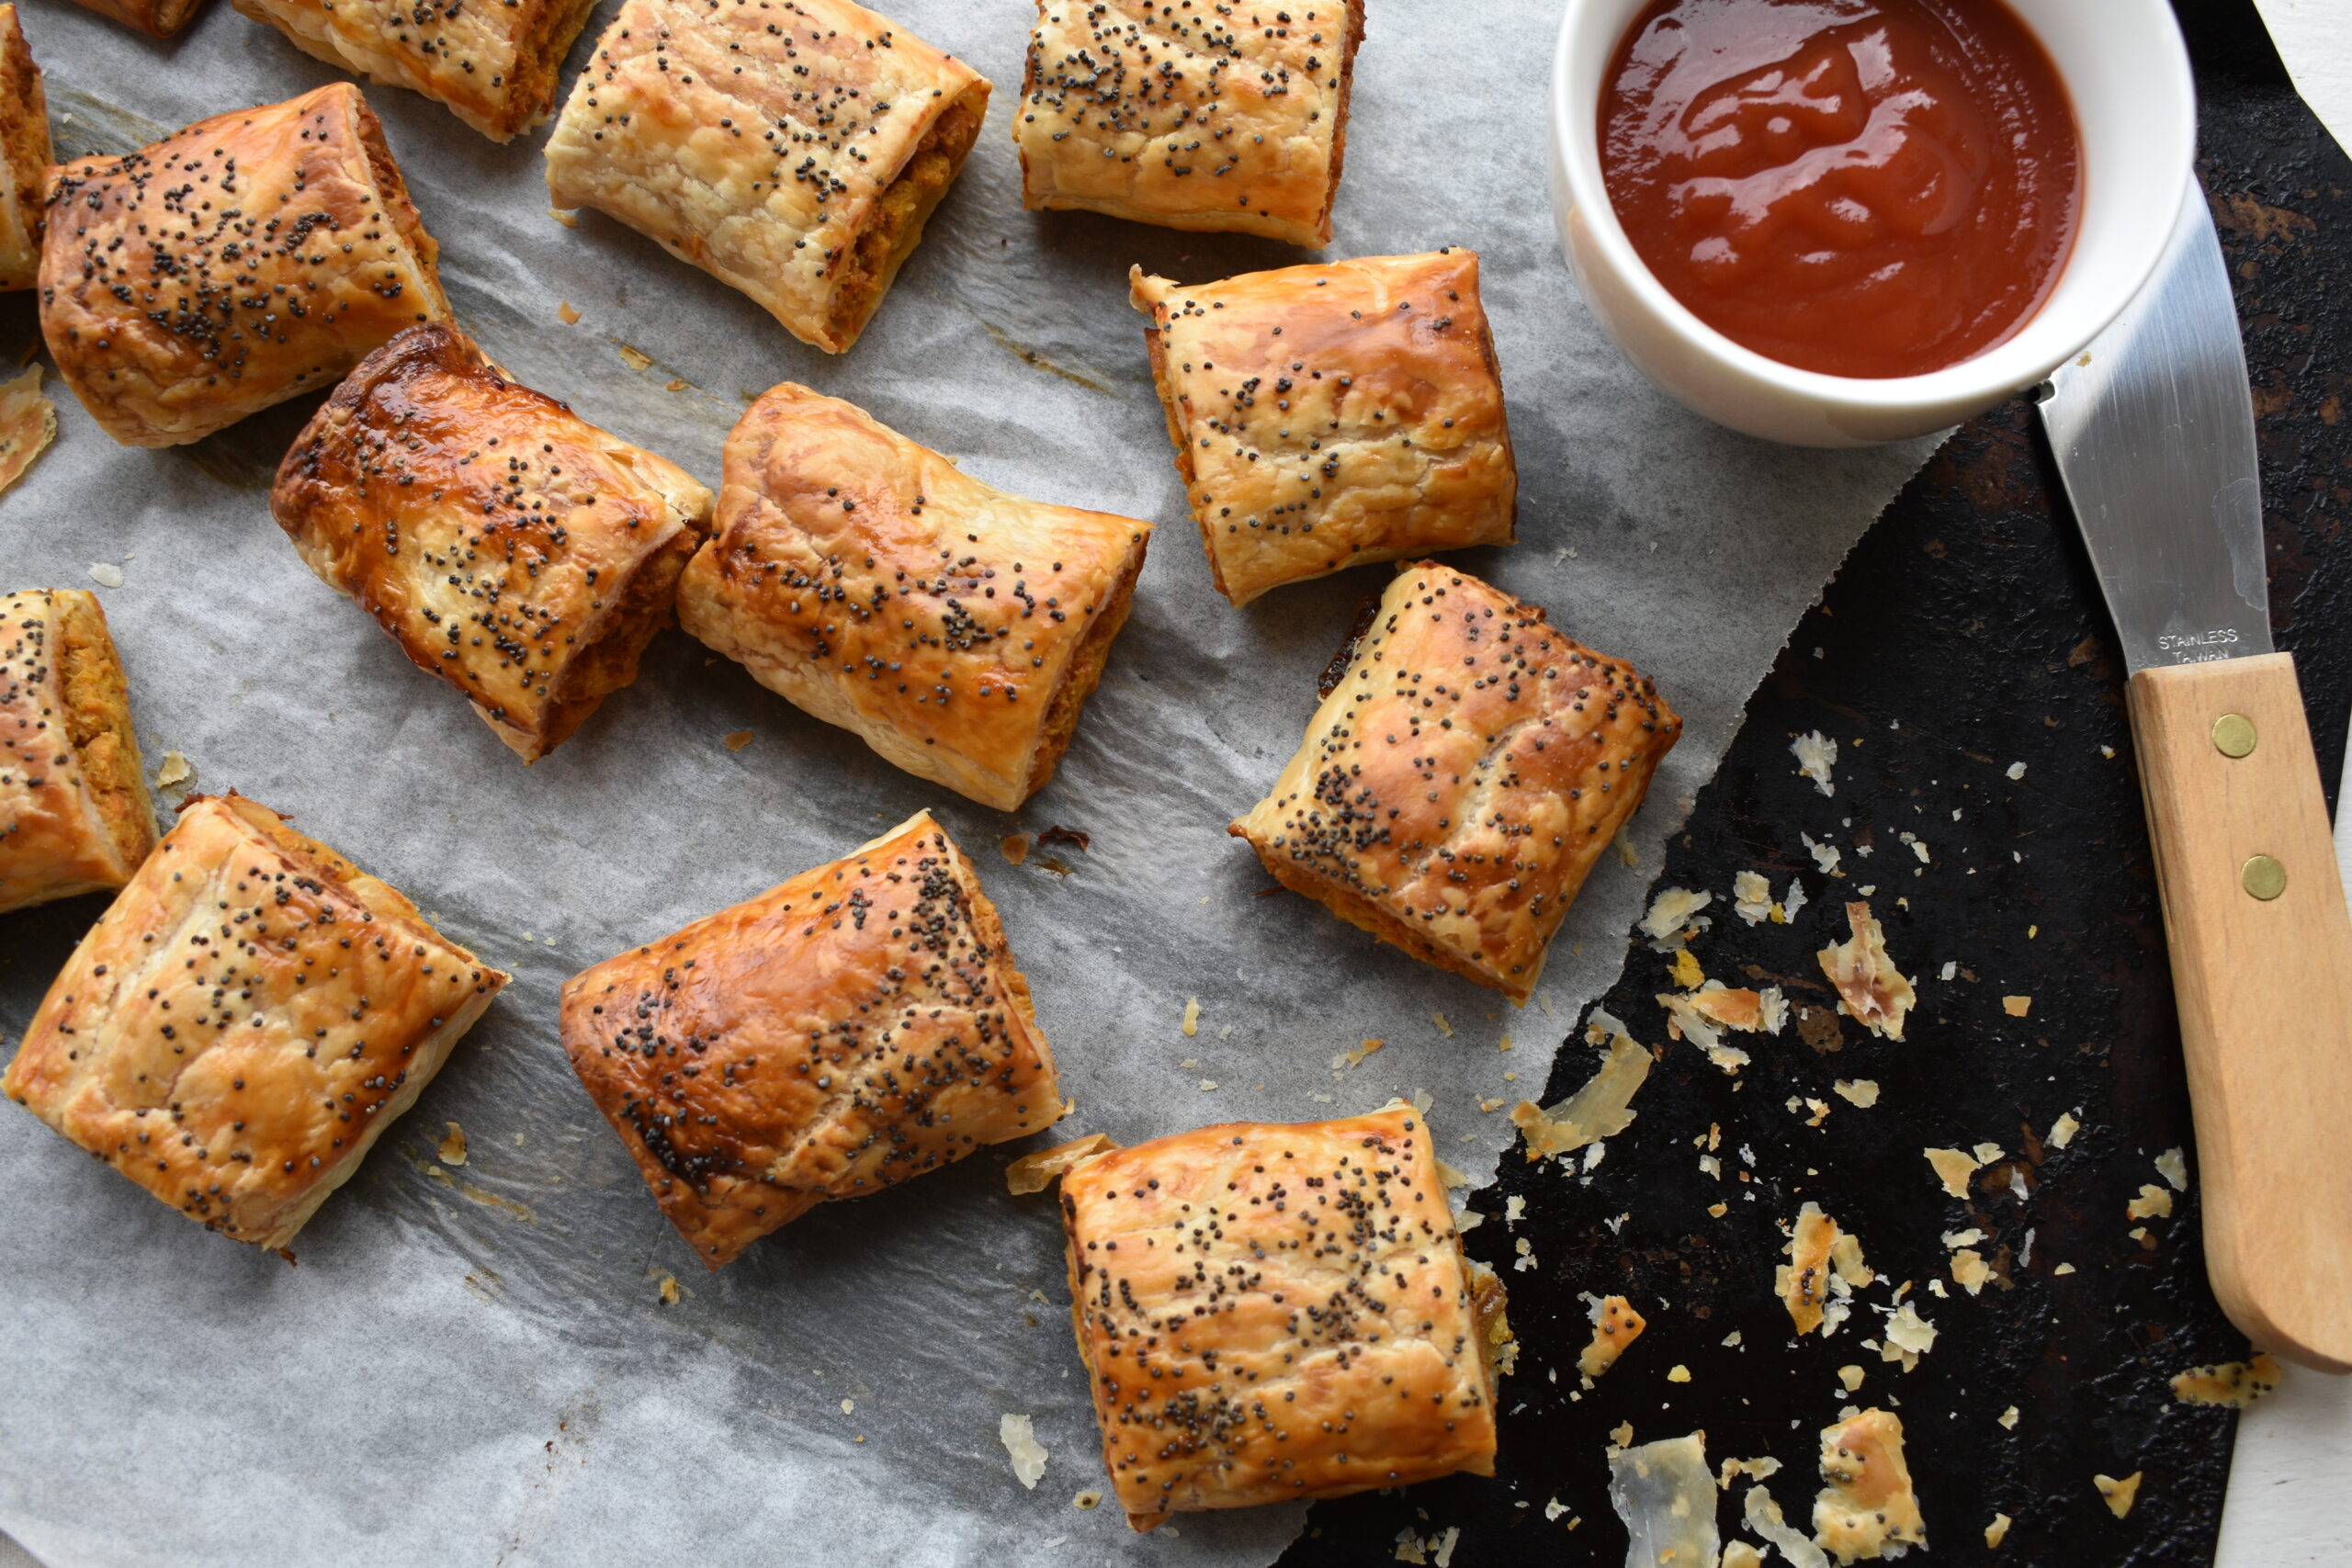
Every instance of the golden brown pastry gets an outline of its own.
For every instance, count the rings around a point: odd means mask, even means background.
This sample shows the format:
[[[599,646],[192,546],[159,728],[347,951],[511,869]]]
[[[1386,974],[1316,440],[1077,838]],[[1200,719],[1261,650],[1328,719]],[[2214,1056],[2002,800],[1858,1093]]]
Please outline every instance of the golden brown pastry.
[[[1190,289],[1131,268],[1131,300],[1153,321],[1146,337],[1178,465],[1218,590],[1238,607],[1279,584],[1428,551],[1513,542],[1517,480],[1498,366],[1478,291],[1478,256],[1457,247],[1423,255],[1373,258],[1250,274]]]
[[[594,7],[594,0],[496,0],[492,3],[400,4],[395,0],[234,0],[235,7],[250,18],[275,27],[300,49],[332,66],[365,75],[376,82],[412,89],[444,104],[469,126],[501,143],[545,121],[553,107],[559,75],[566,55]]]
[[[153,447],[190,443],[262,409],[334,381],[406,325],[449,317],[435,267],[435,245],[424,230],[359,89],[337,83],[290,100],[203,119],[136,153],[78,159],[52,170],[40,276],[40,327],[60,374],[100,426],[123,445]]]
[[[572,977],[562,989],[561,1037],[575,1071],[628,1149],[664,1213],[711,1269],[824,1200],[863,1196],[1048,1125],[1063,1113],[1052,1057],[998,921],[967,859],[926,812],[841,859]]]
[[[331,1191],[352,1175],[372,1141],[409,1108],[507,978],[432,929],[406,898],[252,800],[198,795],[70,957],[36,1012],[0,1089],[80,1146],[207,1227],[262,1247],[284,1247]]]
[[[547,146],[548,186],[558,209],[598,209],[752,298],[800,340],[831,353],[845,352],[861,333],[965,160],[985,116],[991,85],[965,64],[851,0],[627,0],[575,84]]]
[[[1587,649],[1548,624],[1544,612],[1464,574],[1425,560],[1402,567],[1383,597],[1376,615],[1271,793],[1228,829],[1248,840],[1278,881],[1406,953],[1525,1001],[1535,988],[1546,946],[1591,868],[1642,801],[1657,765],[1679,737],[1682,722],[1634,668]]]
[[[1150,1530],[1172,1513],[1349,1495],[1463,1472],[1491,1476],[1496,1446],[1495,1366],[1503,1292],[1490,1275],[1476,1282],[1462,1254],[1430,1132],[1414,1108],[1399,1103],[1370,1114],[1323,1122],[1220,1124],[1080,1160],[1061,1177],[1073,1323],[1090,1381],[1114,1493],[1136,1530]]]
[[[415,663],[464,692],[491,728],[528,763],[560,746],[610,693],[633,682],[643,647],[669,619],[676,581],[707,530],[711,493],[676,466],[588,424],[558,401],[505,379],[458,328],[432,322],[408,329],[360,364],[311,421],[282,461],[271,496],[272,511],[314,573],[369,611]]]
[[[1363,28],[1363,0],[1171,5],[1146,0],[1039,0],[1014,130],[1027,208],[1088,210],[1181,230],[1250,232],[1307,247],[1329,243],[1331,211],[1344,157],[1352,62]]]
[[[55,404],[41,391],[42,367],[35,363],[13,378],[0,381],[0,493],[9,489],[28,469],[56,435]]]
[[[0,594],[0,911],[125,884],[156,841],[154,820],[129,709],[124,674],[98,599],[88,592],[37,590]]]
[[[0,4],[0,291],[28,289],[35,286],[42,218],[42,182],[52,155],[41,73],[24,38],[15,4]]]
[[[194,16],[203,0],[78,0],[85,8],[157,38],[169,38],[179,32]]]
[[[854,731],[893,764],[1001,810],[1012,810],[1050,779],[1126,615],[1152,525],[1139,520],[1023,500],[965,475],[946,457],[886,428],[852,405],[787,383],[763,396],[726,442],[717,533],[689,565],[678,594],[681,623],[693,637],[746,665],[756,679],[815,716]]]

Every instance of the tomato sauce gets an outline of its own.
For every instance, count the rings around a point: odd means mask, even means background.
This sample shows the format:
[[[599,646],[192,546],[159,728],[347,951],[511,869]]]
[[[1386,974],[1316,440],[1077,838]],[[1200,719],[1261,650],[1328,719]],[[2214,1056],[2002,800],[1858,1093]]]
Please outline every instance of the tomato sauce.
[[[1739,344],[1792,367],[1846,377],[1887,378],[1928,373],[1976,356],[2017,333],[2049,295],[2074,244],[2082,190],[2080,144],[2068,94],[2041,43],[1999,0],[1652,0],[1628,29],[1605,78],[1599,113],[1602,170],[1611,203],[1637,254],[1670,293],[1711,326]]]

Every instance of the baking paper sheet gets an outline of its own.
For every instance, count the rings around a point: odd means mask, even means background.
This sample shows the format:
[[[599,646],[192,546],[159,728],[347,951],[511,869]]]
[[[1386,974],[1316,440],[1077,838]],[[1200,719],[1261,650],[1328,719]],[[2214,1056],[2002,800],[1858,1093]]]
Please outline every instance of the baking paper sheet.
[[[92,563],[119,565],[123,585],[105,592],[151,769],[177,749],[205,790],[241,789],[404,889],[458,939],[518,976],[418,1103],[298,1240],[299,1268],[201,1231],[11,1107],[0,1106],[0,1523],[54,1568],[105,1564],[1265,1563],[1300,1527],[1300,1507],[1187,1517],[1145,1539],[1072,1495],[1105,1484],[1068,1315],[1052,1200],[1006,1196],[1001,1148],[882,1196],[821,1207],[712,1276],[691,1258],[568,1069],[555,1037],[558,986],[579,968],[760,891],[928,807],[976,856],[1079,1109],[1058,1130],[1136,1141],[1224,1119],[1319,1119],[1426,1090],[1446,1159],[1483,1181],[1513,1130],[1479,1103],[1540,1092],[1555,1046],[1618,968],[1660,848],[1729,742],[1746,697],[1844,551],[1926,454],[1927,444],[1839,456],[1764,446],[1706,425],[1648,388],[1589,321],[1557,251],[1544,193],[1544,78],[1557,7],[1544,0],[1375,0],[1361,59],[1332,255],[1478,249],[1521,467],[1521,544],[1455,558],[1653,675],[1689,724],[1632,832],[1639,868],[1606,858],[1554,945],[1542,1005],[1523,1010],[1385,948],[1271,882],[1225,825],[1270,784],[1316,706],[1315,681],[1385,568],[1280,591],[1238,613],[1213,593],[1174,472],[1124,276],[1130,261],[1189,283],[1302,259],[1271,243],[1022,211],[1010,134],[1031,0],[900,0],[890,14],[999,84],[984,140],[863,342],[839,360],[798,345],[751,303],[594,213],[570,231],[549,219],[537,136],[497,148],[413,94],[368,89],[431,231],[459,317],[513,374],[717,484],[721,439],[752,396],[787,378],[846,398],[1011,491],[1159,522],[1130,623],[1056,780],[1016,818],[995,814],[897,772],[673,630],[575,739],[526,771],[466,707],[305,569],[266,512],[266,479],[314,399],[175,452],[119,449],[61,391],[62,438],[0,506],[0,587],[89,586]],[[331,73],[219,2],[178,44],[153,43],[58,0],[23,0],[62,152],[126,149],[198,117],[310,89]],[[0,919],[0,1029],[12,1045],[96,900]],[[1019,1486],[997,1436],[1003,1413],[1029,1413],[1052,1458],[1034,1492]],[[1009,832],[1058,823],[1086,830],[1091,848],[1015,868],[995,848]],[[29,340],[29,299],[0,299],[0,347]],[[462,1169],[432,1157],[449,1120],[469,1134]],[[1351,1070],[1331,1058],[1371,1036],[1387,1046]]]

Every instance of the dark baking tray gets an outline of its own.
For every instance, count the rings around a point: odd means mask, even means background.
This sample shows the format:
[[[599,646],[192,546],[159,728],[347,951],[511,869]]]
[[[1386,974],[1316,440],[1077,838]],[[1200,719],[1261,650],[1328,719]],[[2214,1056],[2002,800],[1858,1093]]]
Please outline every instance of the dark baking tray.
[[[1795,1002],[1828,1000],[1814,954],[1839,899],[1865,882],[1904,971],[1929,981],[1949,960],[1975,978],[1928,985],[1905,1043],[1873,1041],[1842,1020],[1836,1038],[1735,1037],[1756,1058],[1736,1086],[1687,1044],[1671,1043],[1634,1103],[1640,1116],[1588,1180],[1509,1156],[1469,1245],[1507,1280],[1523,1354],[1505,1390],[1499,1473],[1317,1505],[1289,1566],[1392,1562],[1404,1532],[1424,1542],[1459,1526],[1453,1564],[1623,1562],[1626,1538],[1606,1498],[1608,1433],[1629,1421],[1638,1442],[1704,1428],[1711,1460],[1772,1454],[1786,1466],[1774,1489],[1793,1521],[1810,1511],[1819,1429],[1848,1402],[1834,1370],[1858,1360],[1870,1371],[1856,1404],[1897,1398],[1936,1563],[2050,1568],[2207,1563],[2214,1552],[2235,1416],[2175,1403],[2166,1380],[2184,1367],[2246,1354],[2203,1280],[2195,1188],[2142,1247],[2124,1209],[2166,1147],[2193,1145],[2165,953],[2113,636],[2030,408],[2019,400],[1968,424],[1869,531],[1749,705],[1743,731],[1668,857],[1661,882],[1714,891],[1713,927],[1693,945],[1708,974],[1732,984],[1781,983]],[[2275,634],[2297,660],[2324,777],[2334,797],[2352,682],[2352,422],[2345,418],[2352,346],[2352,166],[2296,95],[2249,0],[2178,0],[2201,96],[2200,172],[2233,268],[2257,412]],[[1785,1220],[1809,1197],[1858,1232],[1875,1269],[1909,1280],[1939,1337],[1908,1375],[1860,1345],[1877,1319],[1862,1312],[1835,1338],[1793,1344],[1771,1284]],[[1624,1292],[1651,1318],[1647,1335],[1580,1401],[1574,1361],[1589,1331],[1578,1292]],[[1665,959],[1636,941],[1607,1005],[1646,1043],[1664,1043]],[[1797,927],[1741,924],[1726,908],[1734,871],[1801,878],[1815,907]],[[1975,1299],[1923,1294],[1948,1258],[1939,1233],[1973,1224],[2004,1278]],[[1936,1187],[1920,1149],[1998,1141],[2012,1159],[1981,1175],[1965,1210]],[[1791,737],[1817,728],[1842,743],[1833,801],[1795,774]],[[1841,883],[1821,876],[1797,838],[1844,818],[1837,841],[1875,840]],[[2091,1476],[2145,1474],[2129,1517],[2112,1517]],[[1700,1174],[1691,1138],[1721,1124],[1724,1181]],[[1837,1077],[1874,1077],[1883,1099],[1860,1111],[1830,1092]],[[1593,1055],[1564,1052],[1544,1102],[1574,1090]],[[2086,1128],[2063,1153],[2039,1136],[2077,1105]],[[1783,1108],[1792,1094],[1835,1107],[1818,1131]],[[1924,838],[1938,865],[1918,878],[1903,831]],[[1981,1534],[1996,1509],[2017,1521],[1997,1552]],[[1736,1182],[1740,1145],[1756,1150],[1752,1182]],[[2005,1013],[2004,995],[2031,996],[2028,1017]],[[1527,1201],[1515,1228],[1500,1218],[1511,1195]],[[1538,1266],[1513,1269],[1522,1236]]]

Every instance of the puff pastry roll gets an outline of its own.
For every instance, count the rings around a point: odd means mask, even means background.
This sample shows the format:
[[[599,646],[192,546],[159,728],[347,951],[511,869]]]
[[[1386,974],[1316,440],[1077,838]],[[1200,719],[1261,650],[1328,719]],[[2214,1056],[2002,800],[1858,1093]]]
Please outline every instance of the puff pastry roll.
[[[1503,1308],[1500,1282],[1464,1259],[1429,1129],[1412,1106],[1397,1103],[1370,1114],[1318,1123],[1224,1123],[1080,1160],[1060,1178],[1073,1323],[1090,1381],[1112,1487],[1136,1530],[1150,1530],[1171,1514],[1351,1494],[1464,1472],[1491,1476],[1496,1448],[1494,1349]]]
[[[1131,301],[1152,319],[1146,336],[1175,456],[1217,587],[1238,607],[1273,587],[1359,564],[1514,539],[1517,477],[1490,330],[1478,296],[1478,256],[1458,247],[1423,255],[1373,258],[1250,274],[1191,289],[1131,268]]]
[[[1053,1060],[993,908],[964,855],[925,812],[842,858],[572,977],[561,991],[561,1038],[574,1069],[638,1164],[662,1209],[709,1269],[823,1201],[865,1196],[1050,1124],[1063,1113]]]
[[[547,146],[548,183],[558,209],[596,208],[749,296],[799,339],[831,354],[846,351],[861,333],[967,155],[985,117],[991,85],[968,67],[851,0],[627,0],[573,87]]]
[[[103,430],[126,446],[157,447],[190,443],[265,408],[334,381],[405,326],[450,315],[435,270],[435,252],[360,91],[337,83],[290,100],[203,119],[136,153],[81,158],[52,170],[40,281],[40,328],[59,373]]]
[[[28,50],[14,4],[0,4],[0,291],[26,290],[35,286],[42,218],[42,186],[51,152],[41,73]]]
[[[1469,576],[1426,560],[1402,567],[1272,791],[1228,830],[1248,840],[1276,880],[1411,955],[1525,1001],[1534,991],[1548,943],[1589,873],[1643,799],[1657,765],[1679,738],[1682,721],[1636,670],[1584,647],[1548,624],[1544,612]]]
[[[203,0],[78,0],[87,9],[157,38],[170,38],[184,28],[199,7]]]
[[[402,896],[254,802],[235,795],[195,798],[77,948],[39,1007],[0,1089],[80,1146],[207,1228],[264,1247],[284,1247],[387,1127],[408,1109],[508,977],[440,935]]]
[[[99,602],[88,592],[38,590],[0,595],[0,911],[125,884],[155,842],[154,818],[130,715],[124,674]]]
[[[1305,4],[1166,4],[1149,0],[1039,0],[1014,130],[1027,209],[1088,210],[1180,230],[1250,232],[1307,247],[1327,244],[1344,155],[1352,63],[1363,28],[1363,0],[1305,0]]]
[[[369,612],[414,662],[463,692],[490,728],[527,763],[553,750],[612,693],[633,681],[643,648],[670,617],[676,581],[707,530],[711,493],[677,467],[585,423],[557,400],[507,380],[456,327],[432,322],[406,330],[359,365],[310,422],[281,463],[271,495],[272,511],[314,573]]]
[[[786,383],[758,400],[726,442],[716,534],[689,564],[678,594],[681,623],[693,637],[745,665],[758,681],[818,718],[851,730],[897,766],[1001,810],[1013,810],[1052,776],[1127,614],[1152,525],[1140,520],[1023,500],[965,475],[946,457],[884,427],[853,405]]]
[[[300,49],[332,66],[362,74],[376,82],[412,89],[444,104],[469,127],[501,143],[545,121],[552,108],[561,63],[594,7],[594,0],[498,0],[494,3],[398,4],[395,0],[234,0],[235,7],[250,18],[274,27]]]

